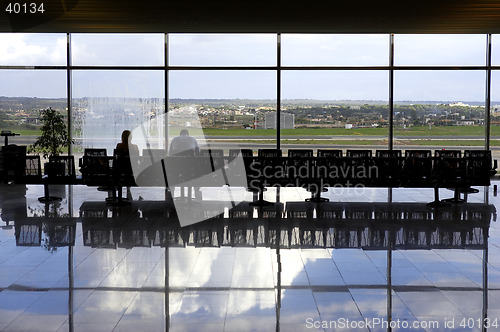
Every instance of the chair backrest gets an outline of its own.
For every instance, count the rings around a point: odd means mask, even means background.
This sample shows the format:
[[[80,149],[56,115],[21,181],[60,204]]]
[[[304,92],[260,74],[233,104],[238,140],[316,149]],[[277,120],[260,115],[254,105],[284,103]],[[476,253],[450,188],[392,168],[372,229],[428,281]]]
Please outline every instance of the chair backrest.
[[[107,150],[104,148],[85,148],[84,152],[84,156],[106,156],[107,154]]]
[[[459,150],[435,150],[434,156],[436,157],[451,158],[460,158],[461,156],[461,151]]]
[[[42,179],[42,174],[40,156],[25,156],[25,167],[21,170],[15,173],[14,183],[40,183]]]
[[[405,157],[410,158],[431,158],[432,156],[432,154],[430,150],[405,150]]]
[[[367,158],[372,157],[372,151],[370,150],[347,150],[346,152],[346,156],[352,158]]]
[[[317,156],[320,157],[337,157],[339,158],[343,156],[343,154],[342,150],[330,149],[318,149],[317,152]]]
[[[379,158],[398,158],[402,156],[402,154],[401,150],[376,150],[376,157]]]
[[[259,149],[258,152],[258,156],[261,157],[281,157],[282,155],[282,151],[279,149]]]
[[[289,149],[288,152],[288,157],[313,157],[313,150],[311,149]]]
[[[128,150],[114,149],[114,153],[113,154],[114,158],[113,163],[113,173],[116,175],[133,175],[131,162],[130,155]]]
[[[464,150],[464,157],[479,158],[486,158],[484,157],[491,159],[491,150]]]
[[[182,150],[184,151],[180,151],[174,155],[172,156],[181,157],[193,157],[195,155],[195,151],[193,150]],[[200,150],[200,154],[202,153]]]
[[[161,159],[159,158],[164,158],[168,155],[167,154],[166,150],[162,149],[143,149],[142,154],[143,157],[151,157]]]
[[[59,174],[57,172],[53,175],[58,177],[73,178],[76,176],[74,158],[74,156],[50,156],[49,158],[49,162],[55,164],[64,165],[59,169],[64,172]]]
[[[235,157],[239,155],[240,153],[242,156],[243,157],[253,157],[253,153],[252,149],[230,149],[229,152],[229,156],[231,157]]]

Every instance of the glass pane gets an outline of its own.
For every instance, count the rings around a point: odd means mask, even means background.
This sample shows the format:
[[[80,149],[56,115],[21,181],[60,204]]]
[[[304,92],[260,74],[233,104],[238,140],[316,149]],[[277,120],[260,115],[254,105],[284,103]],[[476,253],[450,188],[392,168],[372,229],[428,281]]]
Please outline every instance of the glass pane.
[[[395,60],[395,65],[441,65],[445,66],[460,65],[485,65],[486,53],[486,35],[425,35],[415,34],[401,35],[399,34],[394,36]]]
[[[164,66],[164,34],[71,34],[72,60],[72,65],[95,66]]]
[[[491,53],[492,59],[492,65],[497,66],[499,66],[500,64],[500,35],[496,34],[494,35],[492,35],[492,55]]]
[[[45,65],[52,66],[66,66],[66,34],[40,34],[18,33],[0,33],[0,65],[31,66],[41,66]]]
[[[79,152],[83,152],[83,148],[106,148],[109,156],[120,141],[123,129],[133,131],[132,143],[136,144],[141,152],[147,148],[164,149],[164,122],[155,120],[164,115],[164,75],[163,71],[73,71],[73,124],[75,143]]]
[[[388,71],[284,71],[282,78],[283,112],[295,115],[295,130],[286,129],[282,131],[282,146],[290,148],[337,149],[343,149],[362,146],[366,148],[372,146],[387,147],[388,121]]]
[[[182,128],[187,127],[194,129],[191,135],[201,139],[200,145],[210,144],[212,148],[223,149],[226,155],[230,149],[237,149],[243,147],[255,149],[262,146],[276,147],[276,129],[255,128],[254,123],[259,115],[270,114],[276,111],[276,73],[272,71],[172,71],[170,75],[169,128],[169,134],[170,138],[177,136]],[[194,130],[202,127],[203,132]],[[206,140],[202,139],[204,134]],[[257,141],[255,136],[259,136]]]
[[[324,34],[320,35],[314,34],[283,34],[281,47],[282,55],[282,66],[381,66],[389,64],[389,35],[370,34],[368,35],[359,34],[335,35]]]
[[[0,130],[10,130],[21,135],[8,138],[8,144],[27,145],[31,145],[40,134],[41,123],[39,121],[40,114],[39,111],[43,109],[52,108],[59,111],[63,114],[67,114],[66,81],[66,70],[2,70],[0,74]],[[1,137],[1,144],[3,147],[5,137]]]
[[[484,146],[484,119],[485,73],[481,71],[396,71],[395,76],[395,87],[394,128],[395,144],[410,148],[435,150],[444,148],[451,149],[465,149]]]
[[[500,144],[500,87],[500,71],[493,70],[492,73],[491,101],[491,119],[490,135],[491,133],[490,145],[494,159],[500,159],[500,152],[497,148]]]
[[[173,66],[276,66],[276,62],[277,46],[276,47],[277,38],[275,34],[169,34],[169,64]]]

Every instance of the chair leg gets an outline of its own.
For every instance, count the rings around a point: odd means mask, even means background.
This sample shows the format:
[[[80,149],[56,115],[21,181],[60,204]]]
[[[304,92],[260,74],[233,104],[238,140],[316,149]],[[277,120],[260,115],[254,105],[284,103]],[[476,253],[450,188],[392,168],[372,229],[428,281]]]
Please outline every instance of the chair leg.
[[[426,206],[433,207],[444,206],[449,205],[449,203],[445,201],[441,201],[439,198],[439,189],[440,188],[436,187],[434,189],[434,201],[426,204],[428,205]]]
[[[312,191],[311,194],[311,198],[308,198],[304,201],[309,202],[328,202],[329,200],[330,199],[321,197],[321,193],[325,188],[320,188],[322,189]]]
[[[258,192],[258,199],[259,200],[248,203],[253,206],[267,206],[272,205],[275,203],[264,200],[263,197],[264,188],[260,188],[260,189]]]
[[[459,188],[454,188],[454,197],[452,198],[445,199],[442,201],[455,204],[461,204],[465,202],[465,200],[460,198],[460,192]]]
[[[60,201],[63,199],[61,197],[51,196],[50,197],[49,190],[49,186],[47,182],[45,182],[44,185],[44,196],[38,198],[39,202],[44,203],[50,203]]]

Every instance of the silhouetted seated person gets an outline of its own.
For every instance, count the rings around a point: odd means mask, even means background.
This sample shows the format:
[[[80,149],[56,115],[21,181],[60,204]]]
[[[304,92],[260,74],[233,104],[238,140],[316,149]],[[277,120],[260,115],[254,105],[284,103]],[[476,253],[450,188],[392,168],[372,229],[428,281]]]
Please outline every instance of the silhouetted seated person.
[[[134,158],[135,157],[139,157],[139,150],[137,145],[131,143],[132,137],[132,132],[129,130],[123,130],[121,137],[121,142],[116,145],[115,152],[115,157],[118,155],[128,159],[128,165],[122,165],[119,167],[125,167],[130,173],[129,175],[133,177],[132,168],[130,162],[131,161],[130,157]],[[127,199],[132,200],[132,194],[131,196],[130,186],[127,186]]]
[[[191,157],[195,156],[199,154],[200,150],[197,140],[193,137],[189,136],[189,131],[186,129],[182,129],[179,136],[173,138],[170,146],[169,153],[170,156],[178,156]],[[201,198],[201,192],[199,188],[195,188],[195,198]],[[188,168],[181,170],[176,170],[175,172],[179,171],[180,174],[183,171],[189,172]],[[189,187],[188,194],[188,199],[191,198],[191,187]],[[184,187],[181,187],[181,196],[184,196]],[[189,181],[191,180],[188,174],[185,179]]]
[[[119,151],[121,151],[128,152],[130,156],[139,156],[139,150],[137,145],[131,143],[132,138],[132,134],[130,130],[124,130],[122,133],[121,138],[121,142],[117,144],[115,149]]]
[[[186,129],[182,129],[179,136],[173,138],[170,146],[169,155],[172,156],[176,155],[179,156],[189,156],[198,155],[200,150],[198,144],[197,140],[193,137],[189,136],[189,131]]]

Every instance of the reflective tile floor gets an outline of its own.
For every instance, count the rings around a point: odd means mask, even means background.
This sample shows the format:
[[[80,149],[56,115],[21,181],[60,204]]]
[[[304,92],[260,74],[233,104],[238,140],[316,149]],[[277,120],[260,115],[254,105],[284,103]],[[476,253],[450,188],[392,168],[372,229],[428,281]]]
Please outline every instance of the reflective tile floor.
[[[429,207],[425,204],[433,200],[433,191],[428,189],[338,189],[323,193],[330,202],[312,203],[303,201],[310,195],[304,190],[295,188],[269,189],[265,194],[265,200],[278,203],[261,207],[250,205],[253,196],[243,190],[229,194],[222,189],[203,189],[203,201],[166,201],[162,188],[132,188],[133,204],[126,206],[106,206],[107,193],[83,186],[51,188],[51,194],[63,198],[59,203],[43,204],[37,201],[43,194],[42,186],[16,186],[0,185],[0,331],[404,331],[467,331],[500,330],[500,229],[496,221],[496,208],[500,203],[491,186],[467,197],[467,203]],[[207,220],[193,224],[180,219],[175,210],[182,205],[187,212]],[[454,196],[450,190],[441,189],[441,198]],[[245,202],[234,206],[230,202],[236,198]]]

